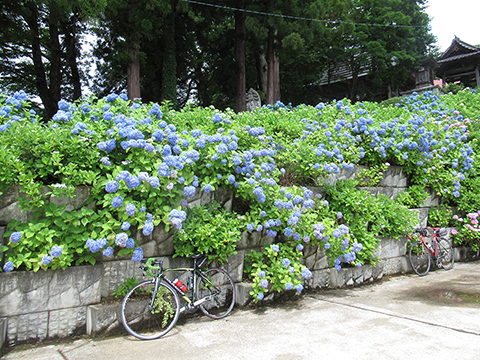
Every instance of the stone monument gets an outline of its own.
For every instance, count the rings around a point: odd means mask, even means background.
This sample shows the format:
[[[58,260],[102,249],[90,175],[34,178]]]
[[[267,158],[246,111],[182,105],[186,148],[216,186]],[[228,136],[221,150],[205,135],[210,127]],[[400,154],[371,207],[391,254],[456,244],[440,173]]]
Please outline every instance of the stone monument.
[[[247,93],[246,96],[246,110],[248,111],[252,111],[256,108],[260,108],[261,106],[261,100],[260,96],[257,91],[256,91],[252,88],[250,88]]]

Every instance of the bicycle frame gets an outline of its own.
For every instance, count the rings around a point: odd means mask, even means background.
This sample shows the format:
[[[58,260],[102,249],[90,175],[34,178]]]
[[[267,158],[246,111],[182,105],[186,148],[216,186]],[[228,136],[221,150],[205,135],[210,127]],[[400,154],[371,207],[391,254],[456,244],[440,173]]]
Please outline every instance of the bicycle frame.
[[[159,284],[162,281],[168,284],[186,301],[186,305],[180,308],[180,314],[187,310],[197,307],[206,301],[208,301],[211,299],[211,295],[205,297],[201,299],[197,299],[197,282],[200,277],[206,281],[210,282],[210,280],[195,266],[192,268],[175,268],[167,269],[163,271],[154,279],[155,283],[154,294],[152,298],[152,304],[150,305],[153,309],[153,302],[156,296],[158,290]],[[185,272],[189,271],[193,273],[193,287],[191,290],[191,294],[190,299],[186,293],[177,287],[164,273],[178,271]]]
[[[432,228],[430,229],[434,230],[432,235],[423,235],[422,233],[418,232],[419,238],[425,248],[430,254],[431,256],[436,258],[438,253],[438,241],[436,231],[440,228]],[[430,238],[428,237],[433,237],[434,241],[433,241],[435,245],[433,251],[432,250],[428,245],[424,239],[425,238]],[[407,236],[410,240],[414,240],[416,239],[412,238],[408,233]]]

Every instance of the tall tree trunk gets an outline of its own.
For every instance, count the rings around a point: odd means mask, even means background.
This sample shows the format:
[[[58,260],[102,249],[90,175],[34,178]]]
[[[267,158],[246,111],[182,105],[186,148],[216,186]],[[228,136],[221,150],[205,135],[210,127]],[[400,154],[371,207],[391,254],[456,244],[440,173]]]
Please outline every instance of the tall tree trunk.
[[[268,66],[267,95],[267,104],[273,104],[280,99],[280,88],[279,65],[279,61],[277,48],[278,44],[278,40],[277,37],[279,31],[270,26],[268,36],[267,60]]]
[[[245,19],[243,11],[235,11],[235,30],[236,38],[235,49],[235,53],[237,72],[237,81],[236,104],[236,112],[238,113],[246,110],[246,80],[245,57]],[[245,5],[243,0],[237,0],[236,7],[243,10]]]
[[[66,57],[66,60],[71,72],[71,80],[73,87],[73,100],[79,99],[82,95],[80,73],[78,67],[77,61],[79,54],[77,46],[76,35],[77,15],[73,15],[66,25],[65,30]]]
[[[259,47],[259,51],[256,55],[257,78],[259,84],[260,90],[263,94],[265,96],[267,92],[268,74],[268,66],[264,49],[263,45]]]
[[[140,40],[138,34],[134,33],[129,41],[127,48],[127,52],[130,58],[130,62],[127,69],[127,94],[130,101],[136,98],[141,98],[140,83],[140,63],[138,54],[140,47]],[[136,10],[136,0],[130,0],[130,22],[133,23],[133,16]]]
[[[29,27],[31,36],[32,56],[36,86],[39,95],[45,108],[48,118],[52,118],[58,109],[58,102],[56,102],[52,99],[52,95],[48,86],[45,67],[43,63],[39,28],[38,21],[38,10],[36,4],[33,2],[26,2],[25,5],[29,10],[23,16]]]
[[[177,102],[176,90],[177,80],[176,44],[175,39],[175,11],[174,13],[175,5],[172,0],[172,11],[167,16],[164,28],[164,37],[165,41],[164,48],[162,83],[162,100],[170,100],[174,106]]]
[[[52,95],[52,101],[56,102],[60,101],[61,97],[62,68],[62,53],[59,36],[59,11],[55,2],[50,2],[49,11],[50,11],[49,18],[49,40],[50,52],[50,71],[49,75],[50,83],[50,91]]]

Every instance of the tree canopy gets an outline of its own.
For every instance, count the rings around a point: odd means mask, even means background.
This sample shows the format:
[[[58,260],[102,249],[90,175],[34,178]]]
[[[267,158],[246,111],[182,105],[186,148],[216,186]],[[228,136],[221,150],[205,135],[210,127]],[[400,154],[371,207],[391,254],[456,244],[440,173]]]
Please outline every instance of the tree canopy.
[[[181,107],[192,101],[198,105],[244,110],[243,94],[250,88],[257,90],[265,103],[283,102],[315,104],[330,97],[319,84],[327,70],[338,64],[344,64],[352,74],[347,96],[353,100],[379,100],[387,91],[393,94],[404,86],[411,71],[420,66],[421,60],[430,52],[435,39],[430,32],[428,15],[424,12],[426,0],[307,0],[303,1],[271,0],[238,0],[234,1],[214,0],[191,2],[187,0],[49,0],[25,0],[0,4],[0,24],[4,30],[0,35],[0,44],[3,50],[0,56],[0,82],[7,91],[23,90],[41,99],[46,112],[50,117],[57,111],[57,103],[62,98],[74,100],[80,97],[88,79],[92,84],[89,90],[100,97],[112,92],[126,92],[130,99],[141,97],[144,102],[169,100],[173,106]],[[95,35],[95,46],[89,57],[97,64],[94,78],[89,80],[89,69],[82,65],[82,58],[87,55],[80,45],[81,38],[92,29]],[[357,80],[361,69],[369,71],[368,81],[360,86]]]

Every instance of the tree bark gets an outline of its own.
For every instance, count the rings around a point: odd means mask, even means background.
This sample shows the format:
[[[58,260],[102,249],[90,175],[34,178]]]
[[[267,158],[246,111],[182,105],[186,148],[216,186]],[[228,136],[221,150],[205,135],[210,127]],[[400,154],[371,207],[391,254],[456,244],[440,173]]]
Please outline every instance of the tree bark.
[[[267,104],[273,104],[280,99],[280,88],[279,65],[279,61],[277,48],[278,44],[278,31],[270,26],[268,36],[268,42],[267,57],[268,69],[267,92]]]
[[[140,81],[140,62],[138,54],[140,47],[140,41],[138,33],[134,33],[131,37],[127,46],[127,53],[129,54],[130,60],[127,69],[127,95],[130,101],[136,98],[141,98]],[[135,12],[136,0],[130,0],[130,22],[133,23],[133,16]]]
[[[260,46],[259,51],[256,55],[256,60],[257,74],[258,82],[260,87],[260,91],[264,94],[264,97],[267,92],[268,74],[268,66],[263,46]]]
[[[60,102],[61,96],[62,68],[61,60],[63,55],[60,44],[59,33],[59,14],[57,6],[54,2],[50,2],[49,11],[50,11],[49,18],[49,30],[50,62],[50,71],[49,75],[50,83],[50,89],[52,100],[56,103]]]
[[[172,12],[167,16],[164,27],[164,37],[165,41],[164,46],[162,84],[162,100],[166,100],[171,101],[174,106],[176,105],[177,101],[176,87],[177,83],[177,70],[176,53],[175,30],[175,13],[174,11],[175,5],[172,1]]]
[[[28,12],[22,15],[30,28],[32,52],[32,58],[34,66],[35,83],[39,95],[45,108],[48,118],[52,118],[58,109],[58,103],[53,100],[48,86],[45,67],[43,63],[40,37],[38,21],[38,10],[36,4],[33,2],[28,2],[24,5],[28,8]]]
[[[245,19],[243,11],[238,11],[238,9],[235,13],[235,30],[236,38],[235,49],[235,53],[237,72],[237,81],[236,104],[236,112],[238,113],[246,110],[246,79],[245,56]],[[237,0],[236,7],[243,10],[245,4],[243,0]]]
[[[70,69],[71,75],[71,81],[73,88],[73,101],[81,98],[82,94],[80,73],[78,67],[77,60],[79,56],[78,47],[77,49],[76,32],[77,16],[73,15],[68,21],[65,28],[65,41],[67,53],[66,54],[66,61]]]

